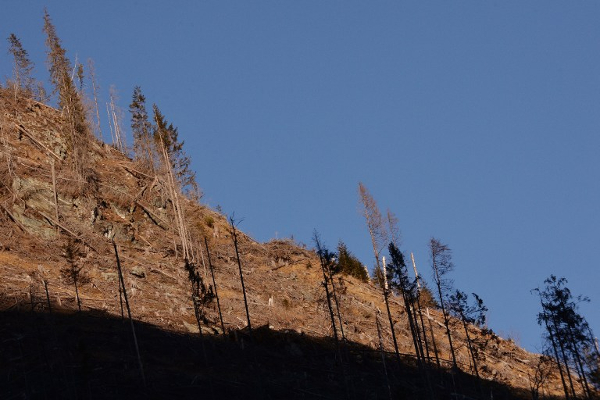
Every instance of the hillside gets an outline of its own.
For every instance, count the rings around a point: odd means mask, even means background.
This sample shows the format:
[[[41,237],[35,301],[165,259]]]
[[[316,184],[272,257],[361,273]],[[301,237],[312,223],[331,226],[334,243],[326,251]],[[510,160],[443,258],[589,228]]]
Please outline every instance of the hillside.
[[[239,247],[253,332],[248,331],[235,251],[227,218],[218,212],[180,195],[196,267],[205,284],[212,283],[204,239],[208,244],[226,331],[223,336],[215,301],[206,306],[202,331],[205,341],[201,343],[173,214],[173,200],[162,176],[150,174],[114,147],[91,138],[85,154],[85,179],[71,167],[67,125],[59,110],[0,89],[0,294],[1,322],[0,385],[7,388],[8,398],[39,397],[44,391],[65,390],[66,397],[101,398],[149,393],[159,397],[187,396],[212,382],[212,398],[235,397],[243,393],[256,398],[340,398],[386,398],[390,392],[394,397],[427,398],[410,355],[415,352],[401,300],[392,296],[391,309],[404,365],[396,366],[387,316],[377,314],[385,310],[380,288],[345,275],[336,281],[341,289],[339,301],[348,351],[342,356],[335,350],[318,256],[313,251],[286,239],[260,243],[240,232]],[[480,373],[487,398],[526,398],[540,358],[493,334],[481,358]],[[459,381],[457,392],[474,397],[480,393],[471,371],[463,330],[454,329],[460,372],[450,375],[448,350],[439,311],[429,309],[430,324],[444,368],[436,372],[433,391],[441,398],[453,392],[452,378]],[[136,322],[141,354],[148,379],[146,389],[142,393],[128,325],[120,323],[123,314],[113,240],[119,251],[131,313]],[[79,314],[74,285],[68,279],[69,257],[82,273],[78,289],[82,310]],[[559,396],[563,390],[557,373],[550,374],[542,389],[547,396]],[[386,390],[376,320],[380,320],[391,389]],[[482,336],[480,330],[473,326],[470,334]],[[353,391],[348,391],[347,380],[353,381]],[[87,372],[68,372],[77,367]]]

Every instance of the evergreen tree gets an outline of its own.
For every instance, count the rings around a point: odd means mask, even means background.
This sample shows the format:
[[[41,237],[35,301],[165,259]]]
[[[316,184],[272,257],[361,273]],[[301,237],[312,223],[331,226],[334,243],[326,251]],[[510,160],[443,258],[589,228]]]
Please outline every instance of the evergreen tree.
[[[408,270],[405,261],[404,256],[392,241],[388,248],[391,259],[391,261],[387,266],[387,280],[391,288],[402,295],[406,312],[417,359],[420,368],[422,367],[422,363],[425,359],[421,338],[417,317],[417,309],[416,305],[417,299],[417,285],[416,280],[411,280],[408,274]]]
[[[487,307],[484,305],[482,300],[477,294],[473,293],[474,299],[474,303],[469,303],[467,294],[457,289],[450,297],[448,302],[449,310],[462,324],[467,341],[467,347],[472,359],[475,374],[479,379],[479,373],[477,363],[479,352],[483,349],[475,343],[468,330],[468,325],[474,325],[480,327],[485,326]]]
[[[589,383],[587,378],[593,378],[594,372],[594,366],[586,361],[586,354],[593,353],[595,347],[585,318],[578,313],[578,303],[589,301],[586,297],[579,296],[574,298],[566,285],[568,280],[552,275],[544,281],[546,287],[542,290],[536,289],[540,296],[542,310],[538,315],[538,323],[546,327],[548,340],[552,346],[557,364],[562,377],[566,398],[570,395],[576,398],[576,390],[571,374],[572,369],[579,378],[581,389],[586,398],[591,398],[592,394]],[[561,373],[563,368],[566,373]],[[568,377],[566,382],[564,376]]]
[[[13,82],[9,82],[8,86],[13,86],[15,93],[19,90],[22,90],[26,96],[31,97],[34,95],[34,85],[35,81],[32,76],[33,64],[30,60],[27,52],[23,47],[20,40],[15,34],[11,33],[8,38],[9,46],[9,51],[13,58]]]
[[[46,42],[48,58],[48,63],[51,81],[54,86],[54,93],[58,92],[58,100],[59,106],[67,118],[70,129],[70,134],[68,142],[68,147],[72,151],[71,158],[75,169],[81,177],[85,179],[84,173],[86,169],[84,165],[86,159],[87,149],[89,138],[89,131],[86,119],[86,114],[81,97],[71,77],[71,64],[69,60],[53,25],[47,10],[44,10],[44,27],[43,29],[46,34]]]
[[[156,148],[160,152],[164,151],[168,157],[163,157],[164,162],[167,158],[170,165],[164,165],[172,170],[175,178],[180,186],[180,190],[185,194],[192,197],[199,191],[195,179],[195,173],[190,169],[191,159],[186,154],[183,148],[184,142],[178,140],[178,132],[177,128],[167,121],[159,109],[156,104],[153,105],[154,119],[155,124],[154,127],[153,137]]]
[[[456,360],[455,352],[450,329],[450,323],[448,309],[448,296],[452,287],[452,281],[445,276],[454,269],[451,257],[451,249],[446,245],[434,238],[430,238],[430,250],[433,274],[433,278],[437,289],[439,302],[444,319],[444,325],[446,329],[446,335],[448,339],[454,369],[458,368]]]
[[[152,135],[152,125],[149,119],[145,104],[146,99],[141,90],[140,86],[136,86],[133,92],[132,101],[129,107],[131,115],[131,123],[133,138],[133,142],[134,156],[145,168],[154,173],[155,169],[156,152]]]
[[[340,272],[349,275],[353,276],[362,281],[366,283],[369,279],[368,274],[365,268],[361,263],[347,248],[344,242],[340,241],[337,248],[338,252],[338,257],[336,269]]]

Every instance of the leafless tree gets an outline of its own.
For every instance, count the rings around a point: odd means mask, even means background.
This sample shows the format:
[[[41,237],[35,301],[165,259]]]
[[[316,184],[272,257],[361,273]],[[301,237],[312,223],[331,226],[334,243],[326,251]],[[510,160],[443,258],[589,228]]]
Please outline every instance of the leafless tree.
[[[236,226],[239,222],[235,220],[233,215],[229,217],[229,219],[232,237],[236,254],[236,256],[240,277],[244,300],[245,308],[247,319],[247,325],[250,333],[252,331],[249,311],[243,275],[241,263],[238,246],[238,242],[237,231]]]
[[[387,244],[389,236],[385,226],[385,224],[375,200],[363,184],[359,182],[359,199],[362,206],[362,213],[365,219],[371,239],[374,257],[376,261],[375,266],[375,271],[383,271],[383,281],[382,289],[392,336],[398,365],[401,363],[399,350],[395,332],[394,325],[389,305],[389,298],[390,292],[387,283],[387,279],[385,271],[386,266],[380,264],[380,256],[382,251]]]

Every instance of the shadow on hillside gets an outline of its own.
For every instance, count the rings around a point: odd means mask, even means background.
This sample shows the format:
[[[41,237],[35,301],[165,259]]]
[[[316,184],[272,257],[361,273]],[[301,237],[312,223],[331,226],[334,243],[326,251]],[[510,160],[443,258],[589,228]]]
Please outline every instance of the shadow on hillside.
[[[398,366],[393,354],[386,357],[390,386],[388,391],[381,354],[368,347],[349,343],[339,354],[332,340],[307,336],[291,332],[277,332],[264,327],[253,330],[251,337],[247,332],[232,332],[225,336],[205,336],[203,341],[195,334],[177,334],[140,322],[135,322],[136,331],[147,384],[143,387],[129,322],[97,311],[44,313],[16,311],[0,311],[0,392],[3,399],[32,398],[97,399],[106,398],[126,398],[287,399],[291,398],[322,399],[386,399],[390,398],[413,399],[430,398],[420,374],[408,359]],[[469,397],[452,395],[450,374],[432,371],[434,398],[481,398],[478,384],[468,375],[453,376],[461,386],[460,391]],[[520,393],[502,385],[484,382],[485,398],[503,399],[530,398],[526,393]]]

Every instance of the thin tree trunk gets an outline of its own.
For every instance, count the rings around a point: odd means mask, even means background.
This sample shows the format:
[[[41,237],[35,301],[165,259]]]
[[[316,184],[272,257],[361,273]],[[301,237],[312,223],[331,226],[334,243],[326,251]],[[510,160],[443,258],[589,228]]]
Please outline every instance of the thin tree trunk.
[[[344,333],[342,320],[341,315],[340,307],[334,283],[333,275],[330,268],[329,273],[329,278],[331,282],[333,296],[336,307],[339,324],[340,328],[340,332],[342,337],[342,341],[346,342],[346,338]]]
[[[143,366],[140,354],[137,338],[129,304],[122,271],[118,254],[117,245],[113,240],[113,245],[115,253],[117,266],[119,278],[123,292],[123,295],[125,302],[131,327],[137,357],[140,371],[144,387],[146,386],[146,380]]]
[[[401,363],[399,351],[393,322],[392,317],[389,306],[389,299],[388,301],[389,294],[389,290],[385,288],[384,289],[384,298],[389,322],[394,346],[397,361],[399,368],[401,365]]]
[[[438,350],[437,348],[433,326],[430,315],[429,314],[429,308],[426,308],[427,316],[428,321],[431,334],[432,344],[436,361],[437,366],[440,371],[441,367]]]
[[[214,270],[211,260],[208,244],[207,238],[205,236],[205,244],[207,253],[207,257],[208,261],[214,288],[218,311],[223,334],[225,334],[225,328],[221,310],[219,297],[218,294],[217,287],[215,279]]]
[[[48,285],[48,283],[46,279],[43,279],[43,282],[45,290],[47,302],[49,313],[52,314],[52,310],[51,305],[49,294]]]
[[[575,360],[577,371],[580,377],[582,386],[584,393],[588,399],[591,397],[591,392],[587,382],[586,375],[584,371],[583,364],[578,352],[576,343],[575,343],[573,330],[571,324],[567,323],[567,327],[569,331],[569,340]]]
[[[381,330],[380,323],[378,317],[376,313],[375,317],[379,342],[380,351],[381,355],[385,378],[386,384],[388,391],[388,395],[390,400],[392,400],[392,395],[391,390],[388,373],[386,363],[383,343]]]
[[[319,254],[320,260],[323,276],[323,285],[325,289],[328,306],[334,337],[335,342],[337,347],[339,342],[333,309],[331,301],[331,295],[329,289],[326,271],[325,262],[321,254]]]
[[[440,306],[441,306],[444,319],[444,324],[446,329],[446,333],[449,343],[452,358],[453,368],[458,368],[455,355],[455,352],[449,327],[449,318],[446,309],[444,299],[442,293],[439,274],[437,266],[435,262],[435,258],[433,258],[433,268],[435,272],[436,278],[436,288],[437,286],[440,302]]]
[[[240,277],[243,294],[246,314],[248,327],[250,333],[252,332],[251,323],[248,305],[245,287],[244,282],[242,269],[241,264],[238,247],[237,234],[233,218],[230,218],[230,222],[232,229],[232,233],[235,250]]]
[[[416,296],[419,317],[420,321],[421,328],[423,335],[423,341],[425,345],[426,355],[428,363],[431,363],[431,360],[425,326],[422,313],[422,309],[420,301],[421,286],[420,281],[420,277],[417,270],[415,259],[413,253],[411,253],[411,258],[417,284],[417,298]]]
[[[75,274],[77,273],[73,274],[74,284],[75,287],[76,297],[78,307],[78,311],[81,312],[81,303],[78,291],[77,274]]]
[[[53,192],[53,196],[55,212],[55,216],[57,223],[59,220],[58,197],[57,195],[56,184],[55,163],[53,159],[51,162],[51,172],[52,178]],[[60,230],[57,224],[56,229],[59,234]]]

